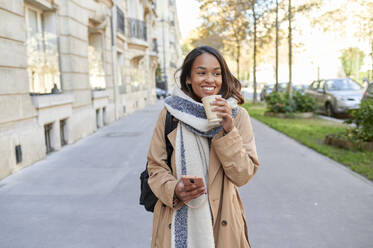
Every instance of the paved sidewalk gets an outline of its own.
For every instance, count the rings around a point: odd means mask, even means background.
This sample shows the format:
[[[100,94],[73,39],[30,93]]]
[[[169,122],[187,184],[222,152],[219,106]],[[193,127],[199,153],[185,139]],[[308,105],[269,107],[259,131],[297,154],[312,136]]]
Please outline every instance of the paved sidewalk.
[[[240,190],[243,199],[249,226],[249,234],[253,248],[271,248],[275,247],[294,248],[337,248],[341,247],[370,248],[373,243],[373,183],[369,181],[342,165],[310,149],[282,134],[253,119],[253,123],[261,166],[257,174],[250,183]]]
[[[139,174],[145,168],[146,155],[156,119],[163,102],[158,103],[130,115],[78,142],[50,155],[45,159],[5,179],[0,182],[0,248],[126,248],[149,247],[151,236],[152,215],[138,205],[139,189]],[[341,165],[311,150],[262,124],[252,119],[261,166],[258,173],[249,184],[239,189],[245,206],[251,242],[254,248],[312,248],[338,248],[342,247],[371,248],[373,243],[373,184]]]

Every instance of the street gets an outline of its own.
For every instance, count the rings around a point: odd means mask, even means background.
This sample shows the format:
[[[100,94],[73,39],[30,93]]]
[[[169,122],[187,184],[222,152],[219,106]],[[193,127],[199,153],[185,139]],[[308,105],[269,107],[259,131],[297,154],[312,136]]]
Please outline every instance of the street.
[[[0,223],[1,229],[0,248],[132,248],[149,247],[151,239],[152,215],[138,204],[140,188],[139,175],[145,167],[147,150],[158,114],[162,107],[162,100],[153,105],[129,115],[74,144],[63,147],[60,151],[51,154],[44,159],[0,181]],[[246,185],[239,189],[246,211],[250,240],[253,248],[337,248],[341,247],[370,248],[373,243],[373,184],[345,167],[281,134],[256,120],[252,120],[261,165],[255,177]]]

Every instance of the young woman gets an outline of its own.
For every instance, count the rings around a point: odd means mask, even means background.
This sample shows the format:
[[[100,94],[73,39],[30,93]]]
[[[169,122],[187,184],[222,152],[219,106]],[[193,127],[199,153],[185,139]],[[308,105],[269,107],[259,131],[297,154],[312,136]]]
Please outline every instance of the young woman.
[[[173,94],[165,100],[165,107],[160,113],[151,142],[148,154],[148,168],[149,178],[148,182],[153,192],[159,200],[154,208],[152,242],[151,247],[166,248],[170,247],[175,248],[185,247],[196,248],[203,248],[250,247],[244,209],[237,188],[247,183],[254,175],[259,165],[251,123],[247,111],[236,105],[245,102],[240,92],[241,87],[240,83],[231,73],[224,59],[216,49],[206,46],[193,49],[186,57],[181,68],[180,82],[181,88],[175,88]],[[173,147],[173,151],[171,159],[172,172],[167,164],[166,140],[164,134],[165,121],[167,110],[178,122],[177,127],[167,136]],[[201,99],[206,96],[220,94],[212,104],[213,109],[222,120],[218,126],[209,126]],[[185,176],[196,176],[202,178],[204,183],[198,184],[191,180],[185,180]]]

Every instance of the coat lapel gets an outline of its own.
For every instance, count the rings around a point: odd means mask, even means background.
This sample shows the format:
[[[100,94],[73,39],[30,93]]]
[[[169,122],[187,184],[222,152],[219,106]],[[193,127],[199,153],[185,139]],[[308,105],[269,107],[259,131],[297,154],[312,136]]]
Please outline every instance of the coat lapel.
[[[215,153],[214,147],[212,145],[211,148],[210,153],[209,170],[209,176],[208,180],[209,188],[212,188],[209,186],[211,186],[219,170],[220,166],[220,164]]]
[[[176,128],[170,132],[167,136],[172,146],[174,151],[176,146],[175,147],[176,140],[177,128]],[[176,173],[176,167],[175,162],[171,159],[171,162],[172,172],[175,177],[177,176]],[[170,157],[173,158],[174,158],[174,154],[175,154],[173,151],[173,155]]]
[[[170,132],[167,136],[173,148],[174,150],[175,148],[176,136],[177,132],[177,128],[176,128]]]

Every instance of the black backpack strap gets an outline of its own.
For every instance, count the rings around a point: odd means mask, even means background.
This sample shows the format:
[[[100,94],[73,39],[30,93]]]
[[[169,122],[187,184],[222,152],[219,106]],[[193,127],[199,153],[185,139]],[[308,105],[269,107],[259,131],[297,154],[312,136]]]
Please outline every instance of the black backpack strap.
[[[177,126],[178,122],[167,110],[165,125],[165,138],[166,142],[167,158],[167,164],[171,170],[172,172],[171,161],[171,157],[173,150],[173,148],[167,136],[170,132],[172,132]]]
[[[140,197],[140,204],[144,206],[147,211],[149,211],[153,212],[158,199],[154,194],[151,189],[148,183],[149,176],[147,171],[148,163],[146,163],[146,169],[141,173],[140,178],[141,183],[140,188],[141,192]],[[171,170],[172,172],[171,161],[171,157],[173,150],[173,148],[167,136],[168,134],[174,130],[177,126],[178,121],[174,119],[172,115],[167,111],[166,119],[165,124],[165,138],[166,142],[167,158],[167,164]]]

